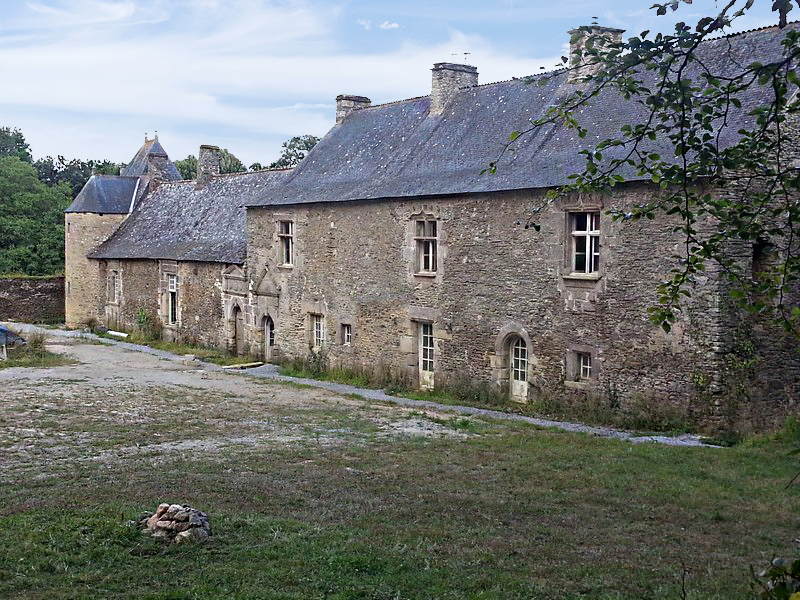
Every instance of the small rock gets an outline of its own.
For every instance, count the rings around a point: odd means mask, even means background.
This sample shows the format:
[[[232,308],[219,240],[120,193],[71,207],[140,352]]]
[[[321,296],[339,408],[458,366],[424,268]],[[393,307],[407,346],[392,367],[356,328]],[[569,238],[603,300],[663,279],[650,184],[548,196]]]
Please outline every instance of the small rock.
[[[167,503],[163,503],[159,505],[155,514],[156,515],[160,517],[161,516],[169,509],[170,505]]]
[[[187,522],[176,522],[173,526],[173,530],[180,533],[189,529],[192,527],[191,523]]]
[[[173,504],[168,507],[163,516],[170,519],[174,518],[175,514],[183,510],[184,506],[177,504]]]
[[[210,534],[205,529],[194,527],[177,534],[174,540],[175,544],[190,543],[201,543],[207,540]]]
[[[179,522],[188,521],[190,516],[189,512],[185,510],[181,510],[174,515],[173,520]]]
[[[159,520],[155,525],[153,529],[156,530],[160,530],[167,531],[171,530],[173,526],[173,522],[170,520]]]

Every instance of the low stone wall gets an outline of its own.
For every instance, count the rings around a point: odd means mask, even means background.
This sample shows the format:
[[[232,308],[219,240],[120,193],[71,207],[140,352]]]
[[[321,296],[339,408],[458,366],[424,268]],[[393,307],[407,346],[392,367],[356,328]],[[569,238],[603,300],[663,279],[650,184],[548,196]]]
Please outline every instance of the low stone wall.
[[[64,296],[64,276],[54,277],[0,277],[0,321],[17,321],[35,323],[44,322],[48,323],[63,322],[65,313]]]

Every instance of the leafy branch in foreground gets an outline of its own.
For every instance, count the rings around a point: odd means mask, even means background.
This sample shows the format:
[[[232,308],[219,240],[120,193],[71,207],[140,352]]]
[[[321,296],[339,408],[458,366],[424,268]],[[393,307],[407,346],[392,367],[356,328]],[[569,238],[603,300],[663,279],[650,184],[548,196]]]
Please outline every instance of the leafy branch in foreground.
[[[550,125],[573,129],[584,140],[591,129],[580,122],[580,111],[594,101],[609,94],[632,105],[632,117],[619,131],[579,150],[585,160],[584,170],[571,176],[572,183],[550,190],[527,224],[537,229],[536,214],[558,199],[574,193],[607,190],[629,180],[651,181],[654,191],[649,200],[631,208],[610,210],[614,220],[669,219],[682,241],[672,269],[658,289],[659,304],[650,308],[651,318],[668,331],[693,287],[711,278],[721,278],[737,305],[753,314],[771,314],[796,336],[800,330],[800,308],[795,304],[800,277],[800,180],[798,144],[792,143],[800,130],[797,63],[800,52],[800,33],[794,26],[784,29],[779,53],[772,52],[766,61],[738,59],[728,38],[709,41],[708,37],[726,29],[752,7],[754,0],[730,0],[717,15],[701,18],[693,28],[681,21],[670,35],[642,33],[625,41],[610,38],[602,27],[583,27],[573,32],[573,44],[580,43],[581,51],[572,57],[571,74],[575,90],[522,131],[512,131],[500,157],[486,170],[496,173],[499,159],[537,130]],[[783,26],[792,3],[780,0],[773,5]],[[654,7],[660,15],[678,7],[678,0]],[[560,72],[531,78],[530,82],[546,85]]]

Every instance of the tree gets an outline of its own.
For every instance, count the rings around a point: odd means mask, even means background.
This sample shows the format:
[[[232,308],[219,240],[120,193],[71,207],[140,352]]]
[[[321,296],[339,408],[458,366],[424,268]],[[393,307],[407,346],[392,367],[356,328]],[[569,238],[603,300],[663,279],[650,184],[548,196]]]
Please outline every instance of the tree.
[[[32,163],[32,158],[30,152],[30,146],[25,140],[24,136],[20,130],[16,128],[12,130],[8,127],[0,127],[0,157],[10,156],[17,157],[25,162]]]
[[[226,149],[220,150],[220,174],[243,172],[247,171],[247,167],[234,155]],[[193,155],[189,155],[186,159],[174,161],[174,163],[184,180],[191,180],[196,178],[197,170],[197,158]]]
[[[193,155],[189,155],[186,159],[180,160],[176,160],[174,163],[184,180],[190,180],[195,179],[197,171],[197,158]]]
[[[585,168],[572,176],[573,183],[552,191],[534,213],[567,194],[611,189],[632,174],[649,179],[659,190],[652,199],[628,211],[612,211],[613,218],[624,221],[669,217],[678,219],[683,243],[669,277],[659,285],[659,304],[651,308],[651,318],[668,331],[690,290],[708,270],[725,280],[736,305],[752,314],[769,313],[795,334],[800,333],[800,308],[796,303],[800,274],[800,171],[796,168],[798,156],[792,141],[800,130],[796,112],[800,107],[796,88],[800,82],[796,69],[800,50],[800,33],[794,28],[785,28],[782,56],[767,64],[706,61],[702,44],[710,35],[724,31],[751,8],[755,0],[729,0],[718,14],[700,19],[694,27],[678,22],[672,35],[652,35],[647,31],[625,41],[612,41],[597,27],[584,27],[574,32],[572,43],[580,43],[583,50],[569,59],[562,57],[582,85],[525,130],[512,132],[505,150],[510,150],[539,128],[560,125],[575,129],[581,138],[592,139],[591,130],[580,123],[580,110],[603,94],[612,93],[640,107],[638,119],[623,126],[618,135],[584,146]],[[749,248],[767,257],[756,274],[747,269],[741,255]],[[780,27],[785,27],[791,0],[775,0],[773,10],[778,13]],[[729,136],[731,114],[746,110],[745,125]],[[653,6],[659,15],[678,9],[680,0]],[[553,74],[531,78],[544,85]],[[494,161],[487,170],[494,172],[503,165]],[[528,225],[538,229],[535,213]]]
[[[66,183],[72,191],[73,198],[78,194],[90,177],[94,174],[119,175],[120,171],[120,165],[107,160],[94,160],[84,161],[77,159],[66,160],[64,156],[60,155],[55,160],[50,156],[35,161],[33,165],[37,172],[39,179],[48,186],[57,186],[62,183]]]
[[[64,211],[72,200],[70,187],[64,183],[49,187],[38,180],[34,167],[16,156],[0,157],[0,273],[20,273],[30,275],[48,275],[64,271]]]
[[[321,139],[312,135],[302,135],[293,137],[282,144],[282,151],[280,157],[268,166],[272,169],[294,167],[302,161],[308,153]]]

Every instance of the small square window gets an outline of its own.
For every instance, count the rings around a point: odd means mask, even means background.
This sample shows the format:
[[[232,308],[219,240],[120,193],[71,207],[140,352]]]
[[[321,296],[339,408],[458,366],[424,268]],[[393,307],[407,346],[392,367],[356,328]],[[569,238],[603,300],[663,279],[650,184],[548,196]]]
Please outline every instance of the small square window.
[[[294,263],[294,221],[278,221],[279,227],[278,234],[280,251],[279,262],[282,266],[292,266]]]
[[[437,272],[438,260],[438,221],[434,219],[417,219],[415,222],[415,272],[423,274],[434,274]]]
[[[599,228],[600,212],[587,212],[583,213],[569,213],[571,240],[570,261],[571,272],[576,273],[592,274],[599,272],[600,264],[600,233]]]
[[[352,328],[351,324],[341,324],[341,341],[342,345],[348,346],[352,346]]]

